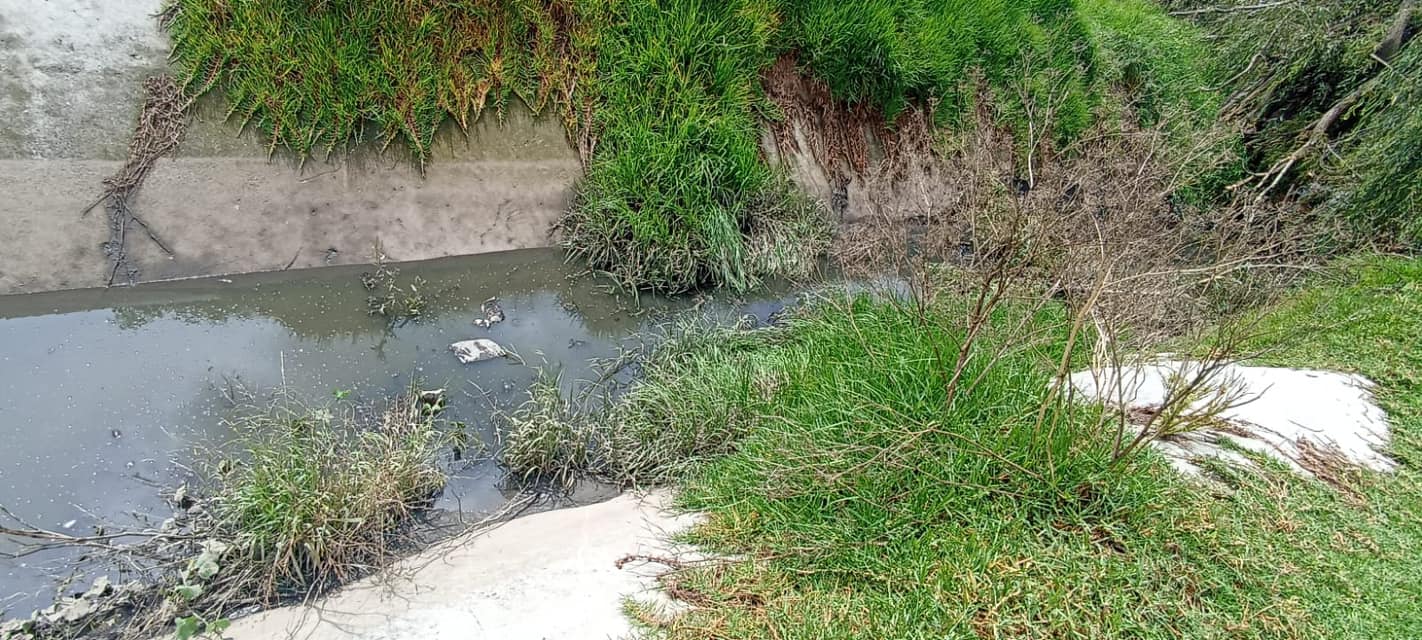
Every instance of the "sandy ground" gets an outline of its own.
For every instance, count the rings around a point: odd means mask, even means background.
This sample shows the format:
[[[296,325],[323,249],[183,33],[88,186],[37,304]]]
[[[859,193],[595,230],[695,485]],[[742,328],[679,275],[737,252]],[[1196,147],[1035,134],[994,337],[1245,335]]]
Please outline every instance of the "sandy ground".
[[[447,131],[424,174],[406,158],[367,150],[302,165],[279,153],[272,159],[256,134],[223,122],[219,100],[203,104],[176,158],[161,159],[137,199],[135,209],[176,253],[171,259],[141,234],[128,243],[143,280],[368,262],[378,239],[392,260],[412,260],[550,245],[550,229],[567,205],[581,167],[558,122],[513,109],[501,124],[490,115],[467,132]],[[103,285],[110,274],[101,246],[108,236],[102,211],[79,215],[100,193],[102,180],[120,168],[142,97],[142,80],[166,69],[167,43],[153,19],[163,0],[0,0],[0,275],[0,295]]]
[[[224,635],[235,640],[271,640],[290,637],[311,640],[480,640],[604,639],[624,637],[631,629],[620,608],[625,597],[656,599],[653,589],[656,572],[665,568],[633,562],[619,569],[616,562],[629,554],[667,555],[675,552],[667,542],[668,536],[695,523],[695,515],[672,515],[663,509],[667,499],[663,493],[642,497],[626,495],[592,506],[549,512],[520,518],[469,539],[456,539],[401,563],[378,576],[353,584],[313,606],[276,609],[235,621]]]
[[[1268,367],[1228,365],[1207,380],[1210,391],[1191,404],[1191,410],[1204,411],[1207,406],[1224,406],[1217,415],[1223,425],[1153,442],[1183,474],[1200,474],[1199,460],[1213,458],[1244,466],[1252,464],[1234,448],[1250,451],[1280,461],[1302,475],[1317,475],[1321,451],[1341,464],[1379,471],[1392,471],[1397,464],[1383,453],[1391,440],[1387,415],[1376,403],[1372,391],[1374,384],[1362,376],[1334,372]],[[1197,362],[1164,360],[1110,371],[1082,371],[1071,375],[1070,383],[1087,398],[1143,409],[1158,408],[1166,401],[1171,379],[1192,379],[1200,370]]]

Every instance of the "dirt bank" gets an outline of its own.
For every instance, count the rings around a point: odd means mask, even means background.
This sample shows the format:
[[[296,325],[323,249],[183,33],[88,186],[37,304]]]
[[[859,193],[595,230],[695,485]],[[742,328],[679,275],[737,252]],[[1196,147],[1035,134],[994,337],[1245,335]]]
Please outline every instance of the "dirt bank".
[[[559,123],[514,108],[500,125],[490,116],[467,132],[446,131],[425,174],[403,157],[364,150],[300,164],[280,154],[271,159],[255,132],[238,132],[215,99],[199,108],[177,157],[160,159],[136,199],[135,209],[173,251],[171,258],[146,238],[129,238],[130,255],[143,280],[367,262],[378,238],[392,260],[411,260],[549,245],[551,227],[567,205],[581,166]],[[102,212],[79,214],[100,195],[101,181],[119,169],[143,96],[142,79],[166,70],[167,44],[153,16],[162,6],[161,0],[115,3],[98,0],[60,0],[42,3],[0,0],[0,139],[0,230],[0,295],[105,285],[111,268],[101,246],[109,237]]]
[[[627,495],[592,506],[549,512],[518,519],[471,538],[453,540],[403,562],[373,578],[358,582],[311,606],[280,608],[235,621],[223,636],[239,640],[297,637],[312,640],[432,640],[444,638],[498,638],[502,640],[621,637],[632,630],[621,610],[623,597],[653,598],[654,573],[666,567],[618,562],[629,555],[668,555],[667,537],[693,524],[695,516],[675,516],[665,511],[666,495],[656,494],[644,498]]]

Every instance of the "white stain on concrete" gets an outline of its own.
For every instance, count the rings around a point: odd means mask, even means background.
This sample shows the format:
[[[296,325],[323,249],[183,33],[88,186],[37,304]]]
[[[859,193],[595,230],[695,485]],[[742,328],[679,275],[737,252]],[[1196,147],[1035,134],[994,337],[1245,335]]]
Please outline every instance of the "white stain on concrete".
[[[1327,451],[1356,466],[1377,471],[1392,471],[1397,464],[1384,453],[1391,439],[1387,415],[1374,400],[1373,383],[1362,376],[1326,371],[1235,365],[1225,365],[1209,383],[1239,399],[1217,415],[1228,427],[1210,428],[1153,442],[1183,473],[1198,473],[1197,459],[1214,458],[1248,466],[1247,459],[1223,445],[1227,441],[1240,448],[1276,458],[1303,475],[1312,475],[1301,463],[1308,451]],[[1166,360],[1112,371],[1082,371],[1071,375],[1070,382],[1085,397],[1131,408],[1154,409],[1165,403],[1171,378],[1194,376],[1199,370],[1199,362]],[[1190,410],[1203,411],[1210,397],[1198,398]]]

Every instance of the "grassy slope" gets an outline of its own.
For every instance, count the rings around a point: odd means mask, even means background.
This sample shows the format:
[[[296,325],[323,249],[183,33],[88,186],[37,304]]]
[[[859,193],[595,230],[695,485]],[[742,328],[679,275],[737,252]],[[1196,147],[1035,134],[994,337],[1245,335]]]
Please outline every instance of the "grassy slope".
[[[778,55],[793,53],[844,101],[870,103],[891,120],[908,105],[939,101],[939,120],[950,124],[970,106],[979,72],[1001,104],[1007,123],[1024,127],[1019,82],[1034,102],[1062,97],[1055,128],[1059,138],[1067,141],[1087,127],[1109,81],[1096,73],[1108,53],[1131,56],[1119,43],[1159,36],[1166,17],[1150,4],[1128,0],[1090,0],[1093,20],[1089,24],[1074,4],[1063,0],[968,2],[960,0],[875,0],[867,2],[740,0],[682,0],[674,2],[625,2],[612,4],[611,20],[598,52],[601,101],[596,117],[601,143],[576,205],[564,222],[565,247],[627,284],[677,290],[708,284],[744,288],[769,271],[750,249],[759,218],[781,219],[803,237],[776,238],[784,245],[820,246],[826,225],[775,187],[758,145],[762,117],[768,116],[759,77]],[[1137,69],[1160,84],[1184,84],[1150,63]],[[1156,50],[1182,46],[1189,34],[1183,28],[1156,42]],[[1113,37],[1120,29],[1146,25],[1136,36]]]
[[[1414,105],[1422,96],[1422,50],[1415,37],[1385,66],[1372,56],[1394,22],[1401,0],[1304,0],[1273,5],[1262,11],[1213,11],[1223,4],[1214,0],[1159,0],[1170,10],[1195,13],[1188,18],[1210,34],[1211,52],[1200,59],[1211,66],[1211,84],[1221,96],[1231,96],[1221,116],[1243,128],[1236,171],[1224,184],[1263,172],[1294,152],[1325,112],[1360,89],[1360,98],[1329,131],[1329,143],[1302,155],[1273,195],[1295,186],[1298,197],[1321,212],[1347,223],[1348,231],[1378,245],[1418,247],[1422,242],[1422,190],[1422,119]],[[1422,30],[1422,12],[1413,12],[1411,32]]]
[[[1422,597],[1422,455],[1422,260],[1375,257],[1353,261],[1264,315],[1264,328],[1271,333],[1252,346],[1271,349],[1262,360],[1275,365],[1332,369],[1361,373],[1379,384],[1378,398],[1391,417],[1394,441],[1391,453],[1404,467],[1395,475],[1369,477],[1360,483],[1360,499],[1351,502],[1314,483],[1282,478],[1255,480],[1232,506],[1231,519],[1243,527],[1255,522],[1254,513],[1269,513],[1279,526],[1243,536],[1271,549],[1291,571],[1278,579],[1292,586],[1324,637],[1355,638],[1422,638],[1422,612],[1416,604]]]
[[[1339,193],[1331,207],[1371,237],[1388,239],[1393,244],[1415,247],[1422,246],[1422,113],[1416,107],[1422,100],[1422,51],[1422,45],[1414,41],[1393,63],[1394,72],[1384,75],[1373,101],[1363,111],[1366,121],[1347,138],[1352,151],[1333,170],[1330,183]]]
[[[673,638],[1045,637],[1078,638],[1407,638],[1422,634],[1422,552],[1422,483],[1410,465],[1394,476],[1358,479],[1358,498],[1280,471],[1249,477],[1226,476],[1239,490],[1219,497],[1178,480],[1158,461],[1146,459],[1113,474],[1092,437],[1067,427],[1045,443],[1028,428],[1049,375],[1050,347],[1019,353],[992,372],[978,389],[946,409],[934,345],[955,342],[952,329],[923,327],[891,306],[862,301],[823,307],[765,339],[714,339],[666,358],[616,415],[620,429],[641,429],[655,446],[668,437],[705,458],[685,480],[684,503],[711,513],[697,540],[753,561],[683,575],[676,584],[698,607],[662,632]],[[1268,315],[1284,348],[1270,355],[1277,362],[1358,370],[1378,379],[1397,428],[1394,454],[1405,463],[1416,462],[1422,429],[1422,261],[1379,260],[1348,269],[1346,276],[1308,291]],[[730,449],[685,446],[739,437]]]

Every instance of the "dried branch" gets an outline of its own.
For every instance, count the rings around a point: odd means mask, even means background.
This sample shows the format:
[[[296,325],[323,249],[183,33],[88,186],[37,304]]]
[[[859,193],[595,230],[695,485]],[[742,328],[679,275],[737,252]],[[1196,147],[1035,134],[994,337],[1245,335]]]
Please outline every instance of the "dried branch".
[[[1210,7],[1188,10],[1180,10],[1169,12],[1173,16],[1185,16],[1218,13],[1232,13],[1237,12],[1260,11],[1279,7],[1297,2],[1297,0],[1279,0],[1275,1],[1252,5],[1219,7]]]

